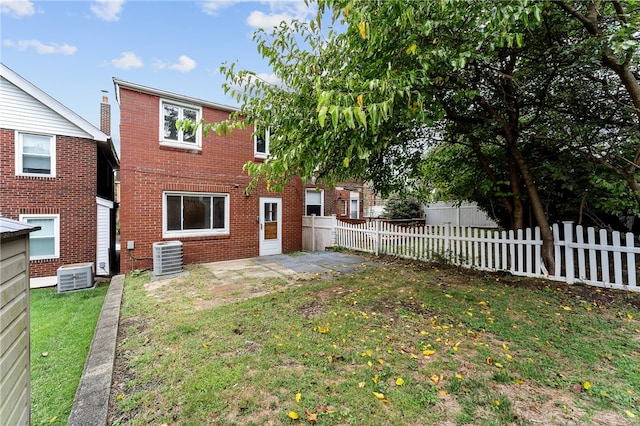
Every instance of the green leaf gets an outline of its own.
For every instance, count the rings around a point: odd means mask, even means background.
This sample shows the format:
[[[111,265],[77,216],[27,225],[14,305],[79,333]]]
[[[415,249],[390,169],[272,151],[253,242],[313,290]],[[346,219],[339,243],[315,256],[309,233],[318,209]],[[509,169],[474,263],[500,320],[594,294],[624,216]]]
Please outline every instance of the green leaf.
[[[322,126],[322,129],[325,125],[325,121],[326,115],[328,111],[328,107],[326,105],[321,107],[319,112],[318,115],[318,120],[321,128]]]

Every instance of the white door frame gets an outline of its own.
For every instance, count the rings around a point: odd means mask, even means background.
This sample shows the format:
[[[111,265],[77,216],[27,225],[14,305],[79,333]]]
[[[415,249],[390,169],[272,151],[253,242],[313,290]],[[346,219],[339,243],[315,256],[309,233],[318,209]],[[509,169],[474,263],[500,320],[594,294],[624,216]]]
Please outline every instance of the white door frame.
[[[278,254],[282,254],[282,230],[283,226],[282,221],[282,198],[268,197],[260,197],[259,201],[260,205],[259,209],[260,213],[259,220],[259,255],[262,256]],[[272,204],[276,203],[276,209],[277,237],[274,239],[265,239],[266,222],[265,219],[265,204]]]

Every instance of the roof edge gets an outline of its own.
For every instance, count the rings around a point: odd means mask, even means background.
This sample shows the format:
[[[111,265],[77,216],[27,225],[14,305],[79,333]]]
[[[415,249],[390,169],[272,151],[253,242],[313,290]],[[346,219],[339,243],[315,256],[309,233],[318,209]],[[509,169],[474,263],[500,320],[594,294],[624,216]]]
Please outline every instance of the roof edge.
[[[107,135],[98,128],[36,86],[12,70],[4,64],[0,62],[0,75],[7,80],[73,124],[91,136],[94,140],[104,142],[111,138]]]
[[[119,87],[125,88],[140,92],[159,96],[160,97],[178,101],[206,106],[215,109],[231,112],[235,112],[239,111],[239,108],[213,102],[201,99],[175,93],[130,82],[113,77],[113,82],[115,87],[116,99],[119,103]]]

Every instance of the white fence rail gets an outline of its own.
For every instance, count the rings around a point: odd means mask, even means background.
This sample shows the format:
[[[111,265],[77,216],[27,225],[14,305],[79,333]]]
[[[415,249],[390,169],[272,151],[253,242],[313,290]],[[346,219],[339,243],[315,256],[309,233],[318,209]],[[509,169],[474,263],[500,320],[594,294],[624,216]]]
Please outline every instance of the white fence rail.
[[[507,271],[515,275],[543,278],[570,283],[582,283],[594,286],[639,291],[637,276],[637,261],[636,256],[640,255],[640,247],[636,247],[634,234],[628,233],[610,232],[575,226],[570,222],[553,225],[555,270],[547,272],[541,259],[542,241],[539,228],[514,231],[502,231],[444,225],[432,225],[404,227],[379,220],[356,224],[342,222],[333,217],[322,218],[314,217],[303,223],[303,232],[320,219],[322,224],[315,223],[315,233],[324,232],[320,245],[316,244],[311,250],[321,250],[328,246],[338,246],[354,250],[420,260],[442,260],[465,267],[491,271]]]

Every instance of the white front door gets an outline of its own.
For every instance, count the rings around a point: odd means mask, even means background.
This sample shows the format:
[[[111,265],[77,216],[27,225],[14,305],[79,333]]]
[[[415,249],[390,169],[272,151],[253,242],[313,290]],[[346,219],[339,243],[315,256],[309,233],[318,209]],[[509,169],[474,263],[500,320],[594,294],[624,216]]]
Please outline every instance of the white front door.
[[[281,198],[270,198],[262,197],[260,200],[260,256],[282,254],[282,203]]]

